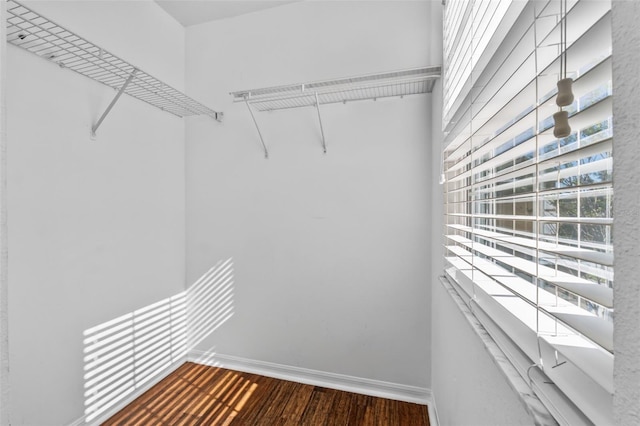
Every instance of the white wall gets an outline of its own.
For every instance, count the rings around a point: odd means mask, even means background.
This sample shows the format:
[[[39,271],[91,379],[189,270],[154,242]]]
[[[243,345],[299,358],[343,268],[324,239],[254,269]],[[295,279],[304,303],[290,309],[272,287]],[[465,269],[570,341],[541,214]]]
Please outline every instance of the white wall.
[[[197,348],[262,361],[424,387],[429,387],[429,288],[430,158],[430,95],[323,106],[322,111],[329,152],[323,156],[316,111],[310,108],[256,114],[271,155],[266,161],[255,129],[244,104],[231,104],[230,91],[430,65],[429,2],[301,2],[239,17],[187,28],[187,80],[189,92],[202,93],[206,101],[226,113],[222,126],[197,118],[187,121],[187,283],[192,283],[218,261],[233,257],[233,315]]]
[[[615,309],[614,328],[615,361],[614,372],[614,419],[618,425],[640,424],[640,290],[638,253],[640,237],[640,182],[637,178],[638,165],[640,161],[640,150],[638,146],[638,134],[640,130],[640,111],[637,104],[640,84],[640,62],[637,47],[640,42],[640,28],[637,23],[640,18],[640,4],[636,2],[614,2],[612,3],[613,35],[613,75],[614,167],[615,171],[614,190],[617,198],[614,206],[615,228],[615,272],[616,276],[614,288]]]
[[[89,128],[115,95],[114,91],[13,46],[8,46],[7,123],[8,127],[9,287],[11,421],[13,425],[61,425],[83,416],[83,331],[184,290],[184,121],[124,95],[99,129],[97,142],[89,139]],[[136,2],[28,2],[30,6],[174,86],[184,85],[184,30],[152,1]]]

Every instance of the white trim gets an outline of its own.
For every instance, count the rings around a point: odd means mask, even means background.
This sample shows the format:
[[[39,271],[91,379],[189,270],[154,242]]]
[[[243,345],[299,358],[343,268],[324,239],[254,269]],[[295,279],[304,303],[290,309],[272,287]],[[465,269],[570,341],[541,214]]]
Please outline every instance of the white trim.
[[[431,406],[432,400],[431,390],[427,388],[406,385],[351,376],[297,367],[261,361],[197,350],[191,350],[187,356],[187,360],[196,363],[213,366],[285,380],[317,386],[385,398]]]
[[[0,424],[9,424],[9,362],[8,339],[9,330],[8,319],[8,245],[7,220],[7,147],[6,116],[6,97],[5,93],[7,73],[6,62],[7,57],[6,52],[6,2],[3,1],[0,7],[0,22],[2,23],[0,31]]]
[[[148,381],[112,407],[103,414],[89,422],[86,421],[86,415],[84,415],[66,426],[100,425],[114,415],[123,409],[170,374],[186,362],[186,358],[182,357],[173,363],[168,367],[162,370],[154,376],[154,378]]]
[[[432,392],[431,395],[430,400],[428,403],[428,410],[429,422],[430,426],[439,426],[439,420],[436,407],[435,396]]]

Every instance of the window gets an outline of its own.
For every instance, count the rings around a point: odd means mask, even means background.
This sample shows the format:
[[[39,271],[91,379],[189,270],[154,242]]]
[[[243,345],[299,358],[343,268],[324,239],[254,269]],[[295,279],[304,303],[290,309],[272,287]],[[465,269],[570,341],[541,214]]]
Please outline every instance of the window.
[[[613,364],[613,215],[611,35],[610,0],[561,0],[520,2],[471,0],[463,1],[449,0],[445,7],[443,109],[445,139],[443,157],[444,222],[446,275],[474,306],[478,307],[557,387],[586,418],[597,424],[612,424]],[[568,108],[572,133],[561,140],[553,136],[553,113],[559,110],[555,103],[562,51],[560,27],[566,9],[567,76],[573,78],[574,103]]]

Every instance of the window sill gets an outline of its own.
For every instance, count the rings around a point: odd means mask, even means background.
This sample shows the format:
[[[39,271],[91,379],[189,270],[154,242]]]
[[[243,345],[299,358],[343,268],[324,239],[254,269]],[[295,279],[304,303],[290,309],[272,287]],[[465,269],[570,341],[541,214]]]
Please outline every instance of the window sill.
[[[551,413],[545,406],[534,392],[531,386],[525,381],[520,373],[509,359],[509,357],[498,344],[490,334],[483,324],[465,301],[452,283],[445,277],[440,277],[439,280],[442,285],[456,304],[474,331],[478,336],[492,359],[511,387],[526,410],[531,416],[535,424],[541,426],[549,426],[558,424]]]

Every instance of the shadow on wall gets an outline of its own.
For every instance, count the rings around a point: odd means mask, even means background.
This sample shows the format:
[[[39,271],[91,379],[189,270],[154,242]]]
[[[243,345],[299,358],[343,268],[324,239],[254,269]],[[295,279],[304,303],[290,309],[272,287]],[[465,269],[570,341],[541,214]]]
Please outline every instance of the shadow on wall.
[[[187,319],[187,343],[190,350],[197,345],[233,315],[233,266],[232,257],[223,262],[219,262],[216,266],[211,269],[186,291],[187,307],[188,312]]]
[[[187,290],[178,294],[91,328],[84,331],[84,379],[85,421],[90,422],[138,389],[161,372],[184,358],[188,352],[233,315],[233,262],[230,258],[225,261],[220,261]]]

